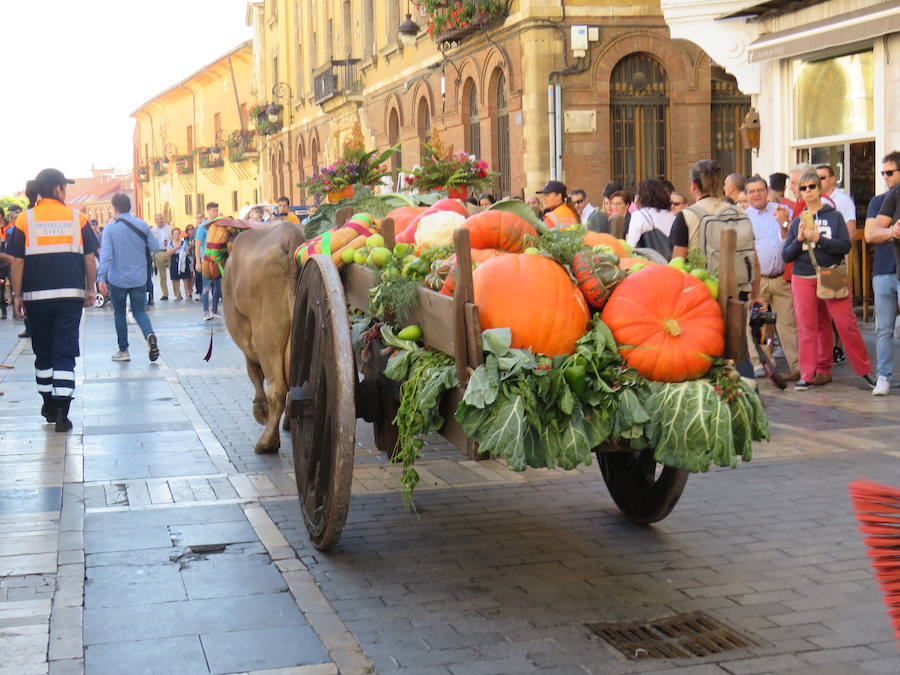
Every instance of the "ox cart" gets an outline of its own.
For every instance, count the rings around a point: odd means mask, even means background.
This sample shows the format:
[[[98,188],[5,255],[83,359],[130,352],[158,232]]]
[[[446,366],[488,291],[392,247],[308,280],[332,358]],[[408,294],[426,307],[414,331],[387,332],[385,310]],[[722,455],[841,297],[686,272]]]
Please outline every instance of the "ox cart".
[[[353,347],[348,306],[366,313],[374,278],[371,270],[353,263],[338,271],[329,255],[312,255],[302,268],[295,295],[288,376],[289,396],[287,408],[299,498],[310,541],[322,551],[337,543],[349,512],[357,418],[373,423],[376,447],[390,455],[399,436],[394,420],[399,400],[399,384],[383,375],[387,360],[378,349],[369,350],[369,358],[363,360]],[[449,297],[424,288],[418,288],[418,304],[409,321],[420,325],[425,346],[453,357],[460,386],[446,393],[441,408],[445,422],[439,433],[469,458],[479,458],[476,445],[451,414],[463,396],[470,375],[483,359],[479,311],[474,301],[469,232],[458,229],[454,237],[459,273],[455,295]],[[594,449],[602,477],[617,507],[632,521],[646,524],[660,521],[670,513],[682,494],[689,471],[656,463],[653,447],[634,452],[627,444],[613,438]],[[725,357],[733,358],[744,354],[745,308],[737,299],[733,265],[723,264],[720,274],[721,292],[719,300],[725,319]],[[734,259],[734,232],[722,238],[722,261]],[[394,245],[393,222],[386,218],[381,229],[388,248]],[[340,225],[350,217],[349,212],[337,214]]]

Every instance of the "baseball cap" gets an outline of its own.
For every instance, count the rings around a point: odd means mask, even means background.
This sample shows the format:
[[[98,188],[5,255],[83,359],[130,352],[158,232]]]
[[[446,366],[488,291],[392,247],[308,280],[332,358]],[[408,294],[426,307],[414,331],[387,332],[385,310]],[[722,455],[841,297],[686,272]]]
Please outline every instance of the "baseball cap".
[[[16,204],[12,204],[7,207],[7,213],[11,214],[12,213],[19,213],[23,210],[22,207]]]
[[[74,184],[75,180],[67,179],[61,171],[52,168],[48,168],[39,172],[35,178],[38,183],[57,185],[66,184]]]
[[[536,194],[556,193],[564,196],[567,195],[567,190],[566,185],[559,181],[551,180],[546,183],[543,189],[539,190]]]

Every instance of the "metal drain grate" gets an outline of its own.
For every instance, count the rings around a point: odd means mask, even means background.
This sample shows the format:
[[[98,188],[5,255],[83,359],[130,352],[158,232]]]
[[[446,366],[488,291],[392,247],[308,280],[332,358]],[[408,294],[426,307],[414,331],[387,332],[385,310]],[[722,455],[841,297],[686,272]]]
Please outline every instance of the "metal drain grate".
[[[632,660],[655,658],[688,658],[703,657],[757,645],[753,640],[739,634],[703,613],[681,615],[644,623],[607,623],[585,624],[589,629]]]

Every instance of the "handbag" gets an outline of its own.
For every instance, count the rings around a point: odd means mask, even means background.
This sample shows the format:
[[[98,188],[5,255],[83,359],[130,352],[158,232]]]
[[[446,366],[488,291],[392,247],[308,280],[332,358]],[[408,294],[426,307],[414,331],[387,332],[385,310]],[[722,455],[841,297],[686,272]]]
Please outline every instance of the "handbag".
[[[827,300],[832,299],[837,300],[846,298],[849,294],[849,280],[846,259],[836,265],[821,267],[818,263],[814,251],[814,247],[810,246],[808,250],[813,265],[816,271],[816,294],[819,299]]]

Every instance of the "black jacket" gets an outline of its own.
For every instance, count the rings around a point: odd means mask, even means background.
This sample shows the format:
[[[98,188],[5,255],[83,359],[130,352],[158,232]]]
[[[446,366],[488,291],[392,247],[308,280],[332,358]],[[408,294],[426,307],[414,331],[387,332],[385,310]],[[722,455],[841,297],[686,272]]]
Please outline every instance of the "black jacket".
[[[844,220],[840,213],[829,204],[823,203],[822,207],[815,215],[815,222],[820,230],[820,239],[815,245],[815,255],[820,268],[840,264],[851,248],[849,234]],[[785,262],[794,262],[793,275],[811,277],[815,276],[815,270],[808,251],[803,249],[804,241],[797,240],[800,218],[796,217],[792,222],[788,231],[782,253]]]

